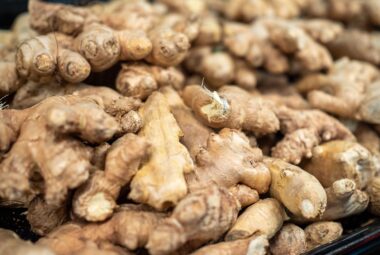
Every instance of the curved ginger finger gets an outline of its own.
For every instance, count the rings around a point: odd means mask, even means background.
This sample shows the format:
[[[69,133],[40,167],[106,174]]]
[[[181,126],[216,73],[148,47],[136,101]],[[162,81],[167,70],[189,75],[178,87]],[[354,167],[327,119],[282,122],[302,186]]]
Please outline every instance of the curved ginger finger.
[[[105,161],[105,170],[95,172],[91,178],[82,186],[76,191],[73,201],[73,210],[75,214],[89,221],[102,221],[111,216],[114,210],[117,206],[116,201],[122,187],[129,183],[137,171],[141,161],[148,153],[149,144],[144,139],[133,134],[128,134],[116,140],[108,150]]]
[[[312,175],[298,167],[278,159],[271,159],[267,158],[265,162],[270,170],[271,171],[272,179],[270,190],[270,195],[277,199],[294,215],[308,219],[317,219],[322,216],[323,212],[325,211],[327,200],[325,191],[317,179]]]
[[[287,217],[284,209],[280,203],[276,199],[268,198],[259,201],[256,203],[248,207],[238,218],[234,224],[225,237],[225,241],[230,241],[240,239],[244,239],[249,237],[254,234],[259,234],[264,236],[269,239],[273,237],[282,226],[284,221]]]
[[[343,229],[340,223],[334,222],[325,221],[323,222],[319,222],[308,225],[305,229],[307,248],[308,251],[314,249],[314,248],[324,244],[329,243],[337,239],[342,235],[343,231]]]
[[[271,241],[270,246],[270,250],[273,255],[292,254],[301,254],[306,252],[306,236],[304,230],[296,225],[289,223],[284,225],[281,229]]]

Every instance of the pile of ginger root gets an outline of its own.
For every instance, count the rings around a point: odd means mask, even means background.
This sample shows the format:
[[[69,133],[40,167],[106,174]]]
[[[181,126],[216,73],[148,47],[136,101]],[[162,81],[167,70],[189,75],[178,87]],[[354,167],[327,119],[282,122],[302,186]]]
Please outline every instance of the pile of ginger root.
[[[344,223],[353,217],[366,217],[370,220],[380,215],[380,6],[376,0],[129,0],[115,0],[83,6],[67,5],[36,0],[29,0],[27,12],[16,18],[11,30],[0,30],[0,207],[23,208],[29,225],[21,227],[34,233],[33,242],[21,235],[19,229],[5,229],[0,221],[0,254],[93,255],[119,255],[140,254],[163,255],[298,255],[335,241],[349,232]]]

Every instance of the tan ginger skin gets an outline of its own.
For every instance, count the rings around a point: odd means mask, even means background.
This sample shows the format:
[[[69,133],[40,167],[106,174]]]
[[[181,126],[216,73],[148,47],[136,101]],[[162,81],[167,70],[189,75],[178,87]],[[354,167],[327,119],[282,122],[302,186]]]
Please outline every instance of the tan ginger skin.
[[[369,208],[370,212],[375,215],[377,216],[380,215],[380,177],[374,177],[370,182],[366,190],[369,196],[370,201]]]
[[[258,193],[262,194],[267,192],[271,181],[270,173],[267,167],[262,163],[263,157],[260,148],[251,148],[247,137],[242,133],[238,131],[225,128],[221,130],[218,134],[210,134],[207,143],[207,147],[200,150],[196,157],[196,166],[193,172],[187,174],[186,178],[190,191],[198,189],[200,187],[206,187],[214,183],[221,187],[230,188],[240,183],[245,185],[252,189],[255,189]]]
[[[17,234],[10,230],[0,228],[0,237],[1,241],[0,246],[0,255],[7,255],[11,254],[18,255],[57,255],[52,251],[43,245],[33,244],[32,242],[23,240],[18,237]]]
[[[308,225],[305,229],[307,248],[308,251],[313,249],[314,248],[324,244],[329,243],[337,239],[342,235],[343,231],[343,229],[340,223],[329,221],[321,221],[323,222],[319,222]]]
[[[139,137],[133,134],[126,134],[113,143],[111,147],[108,150],[105,161],[105,167],[104,171],[95,171],[89,180],[76,191],[73,201],[73,212],[77,215],[89,221],[102,221],[111,216],[114,210],[117,206],[116,201],[119,195],[121,188],[130,182],[133,177],[136,173],[141,162],[148,155],[149,146],[148,142],[143,137]]]
[[[270,188],[270,192],[271,196],[277,199],[294,215],[297,217],[302,217],[308,219],[317,219],[321,217],[325,210],[327,202],[326,193],[319,181],[312,175],[298,167],[290,164],[278,159],[272,159],[268,158],[264,160],[271,172],[272,180]]]
[[[215,128],[224,128],[224,127],[249,131],[262,135],[276,132],[279,128],[279,122],[270,104],[263,100],[253,96],[244,90],[237,87],[229,86],[224,86],[217,91],[219,92],[212,92],[200,86],[194,85],[187,86],[183,92],[183,98],[185,102],[204,123],[209,126]]]
[[[194,166],[190,155],[185,146],[179,142],[182,132],[170,110],[168,103],[164,95],[158,92],[154,92],[139,110],[144,125],[139,134],[151,144],[151,156],[137,172],[130,185],[131,189],[129,196],[132,200],[142,203],[148,204],[159,210],[163,210],[173,206],[182,198],[187,194],[187,187],[184,175],[192,171]]]
[[[302,93],[306,93],[308,100],[312,106],[321,110],[347,118],[352,118],[372,122],[380,121],[376,114],[378,110],[377,102],[373,102],[378,98],[377,88],[378,83],[371,88],[371,83],[375,81],[379,76],[379,72],[375,67],[368,63],[351,60],[344,58],[335,62],[333,67],[329,71],[327,75],[321,74],[310,74],[299,81],[297,85],[298,90]]]
[[[192,255],[245,255],[249,254],[262,255],[266,255],[268,248],[269,244],[267,238],[262,235],[254,235],[246,239],[225,242],[221,242],[214,244],[207,245],[200,249],[190,254]]]
[[[272,157],[279,158],[285,161],[295,164],[299,164],[304,157],[309,158],[312,156],[312,149],[322,142],[333,140],[355,140],[355,138],[348,128],[346,127],[336,119],[318,110],[295,110],[285,107],[279,107],[275,110],[280,123],[281,132],[286,136],[272,148]]]
[[[113,137],[116,133],[121,133],[129,128],[123,126],[123,117],[137,105],[128,98],[124,98],[110,88],[92,88],[83,91],[79,94],[57,97],[51,97],[32,107],[22,110],[9,109],[1,111],[1,117],[2,121],[0,127],[1,138],[0,143],[0,151],[5,154],[0,165],[1,175],[7,175],[8,182],[3,182],[0,188],[1,196],[10,200],[21,200],[40,191],[29,180],[35,170],[42,176],[45,184],[44,197],[47,203],[51,205],[60,205],[65,198],[68,190],[77,187],[87,179],[90,168],[91,149],[73,136],[78,137],[90,143],[101,143]],[[58,140],[59,136],[64,138]],[[15,162],[15,158],[20,159]],[[100,89],[103,93],[99,94]]]
[[[30,14],[30,24],[33,29],[42,34],[56,31],[62,33],[70,35],[74,35],[80,33],[83,29],[85,25],[98,21],[97,17],[88,9],[74,6],[60,4],[54,3],[48,3],[38,0],[30,0],[28,6],[28,10]]]
[[[0,97],[1,97],[14,92],[18,90],[21,86],[23,82],[20,78],[17,73],[16,64],[14,61],[1,61],[0,64],[0,75],[2,78],[0,81]]]
[[[306,236],[304,230],[296,225],[290,223],[286,223],[270,242],[270,248],[271,254],[276,255],[288,254],[291,255],[297,255],[306,252]]]
[[[37,36],[29,39],[21,43],[18,47],[16,55],[16,68],[19,76],[38,82],[48,81],[58,74],[58,78],[62,79],[68,82],[75,83],[81,82],[89,76],[91,68],[89,62],[73,49],[73,39],[70,37],[62,34],[51,33],[47,35]]]
[[[212,132],[212,130],[204,125],[195,117],[190,108],[186,106],[184,102],[180,96],[173,88],[169,87],[165,87],[160,90],[165,96],[170,107],[170,109],[184,135],[181,138],[181,142],[185,145],[189,152],[193,160],[195,160],[197,155],[202,148],[206,148],[209,136]]]
[[[182,73],[177,69],[173,67],[165,68],[158,66],[152,66],[140,63],[133,64],[123,64],[122,68],[117,77],[116,82],[116,87],[119,92],[126,96],[137,98],[144,100],[154,91],[161,87],[170,86],[176,89],[179,89],[183,87],[184,77]]]
[[[263,235],[268,239],[272,238],[280,229],[287,218],[285,211],[281,204],[275,199],[271,198],[267,198],[259,201],[245,209],[245,211],[239,216],[237,220],[225,236],[225,240],[229,241],[248,238],[254,234],[258,234]]]
[[[273,43],[270,41],[268,28],[261,22],[255,22],[250,26],[234,22],[225,22],[223,25],[223,30],[224,34],[223,39],[223,44],[230,53],[237,57],[242,58],[246,61],[246,63],[253,67],[262,67],[267,71],[274,74],[284,73],[289,71],[289,62],[285,54],[275,47]]]
[[[139,60],[148,56],[152,50],[152,43],[145,33],[141,31],[126,30],[116,31],[104,25],[97,24],[93,24],[86,27],[84,31],[75,39],[74,46],[79,53],[90,63],[92,71],[99,72],[106,70],[120,60]]]
[[[367,208],[369,201],[369,197],[367,193],[358,189],[354,181],[350,179],[340,179],[342,180],[335,181],[332,186],[326,189],[327,199],[327,204],[326,209],[322,216],[321,220],[335,220],[361,213]]]
[[[307,171],[316,177],[324,187],[329,187],[336,181],[344,178],[348,178],[354,180],[358,188],[362,189],[366,187],[368,183],[373,177],[375,173],[375,164],[373,156],[366,148],[355,142],[347,141],[332,141],[318,146],[313,149],[313,156],[310,161],[306,162],[303,167]]]
[[[110,219],[104,222],[88,224],[68,223],[57,228],[45,237],[40,239],[38,243],[46,246],[53,250],[58,255],[68,255],[78,251],[84,248],[87,242],[93,242],[97,244],[104,242],[108,242],[133,250],[144,246],[147,242],[150,235],[160,221],[162,221],[165,215],[160,213],[155,212],[143,207],[134,205],[125,205],[121,207],[120,211],[116,212]]]
[[[150,236],[146,247],[152,255],[156,255],[169,254],[175,251],[187,242],[192,243],[192,246],[198,247],[210,241],[214,241],[220,238],[232,225],[236,220],[240,207],[239,201],[227,190],[223,188],[219,188],[215,185],[211,185],[203,189],[198,190],[189,194],[178,203],[170,217],[167,218],[158,225]]]

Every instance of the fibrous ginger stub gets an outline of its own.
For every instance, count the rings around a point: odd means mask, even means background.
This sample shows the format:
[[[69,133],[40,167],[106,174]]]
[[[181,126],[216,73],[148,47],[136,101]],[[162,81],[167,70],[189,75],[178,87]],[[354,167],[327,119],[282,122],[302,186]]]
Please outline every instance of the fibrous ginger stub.
[[[187,192],[187,187],[184,174],[192,171],[193,167],[193,163],[187,149],[179,142],[182,132],[177,123],[174,117],[170,112],[170,108],[164,95],[158,92],[154,92],[148,99],[139,112],[142,118],[144,125],[139,135],[145,138],[150,142],[152,150],[150,158],[137,173],[133,179],[131,185],[131,190],[129,197],[134,200],[139,202],[148,204],[159,210],[163,210],[176,204]]]

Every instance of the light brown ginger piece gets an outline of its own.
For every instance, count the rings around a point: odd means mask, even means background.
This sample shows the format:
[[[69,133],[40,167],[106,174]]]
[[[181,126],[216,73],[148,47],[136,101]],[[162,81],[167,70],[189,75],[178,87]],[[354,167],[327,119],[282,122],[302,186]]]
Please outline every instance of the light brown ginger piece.
[[[14,95],[13,99],[11,103],[11,108],[16,109],[23,109],[31,107],[36,104],[51,96],[61,96],[73,93],[73,91],[79,90],[89,85],[81,84],[66,84],[68,83],[61,84],[58,82],[53,80],[53,81],[46,83],[40,83],[32,81],[29,81],[19,88]]]
[[[19,238],[17,234],[10,230],[4,229],[0,229],[0,237],[1,241],[0,246],[0,255],[7,255],[11,254],[18,255],[57,255],[53,251],[42,245],[34,244],[29,241],[25,241]]]
[[[28,10],[30,14],[30,24],[33,29],[42,34],[53,32],[58,32],[71,35],[74,35],[79,33],[83,30],[84,26],[93,23],[99,22],[96,16],[88,9],[74,6],[70,5],[66,5],[57,3],[48,3],[38,0],[30,0],[28,6]]]
[[[111,216],[114,210],[117,206],[116,201],[122,187],[129,183],[137,171],[142,160],[147,156],[149,147],[148,142],[143,138],[129,133],[115,141],[108,150],[105,161],[105,166],[104,171],[95,171],[89,180],[76,191],[73,201],[73,211],[76,215],[89,221],[102,221]]]
[[[377,176],[379,175],[380,167],[380,138],[376,131],[371,127],[370,126],[363,123],[360,123],[355,129],[354,134],[357,139],[357,141],[369,151],[371,152],[373,159],[375,174]]]
[[[160,20],[159,24],[156,25],[153,30],[167,29],[171,29],[176,32],[181,33],[183,33],[187,37],[190,42],[192,42],[198,37],[199,33],[200,24],[200,20],[199,16],[193,14],[187,15],[183,15],[179,13],[168,13],[163,16]]]
[[[289,65],[287,57],[278,49],[273,45],[269,39],[269,33],[263,22],[255,22],[252,26],[231,22],[225,22],[223,25],[223,45],[234,55],[240,58],[244,58],[247,63],[253,67],[262,67],[269,72],[277,74],[279,73],[283,73],[289,70]]]
[[[339,38],[344,30],[342,24],[326,19],[299,19],[294,21],[294,25],[295,24],[302,29],[315,40],[320,43],[324,45]]]
[[[225,240],[229,241],[248,238],[254,234],[264,235],[268,239],[272,238],[281,228],[284,222],[287,218],[285,211],[281,204],[275,199],[271,198],[267,198],[259,201],[256,203],[250,206],[239,216],[237,220],[229,231],[225,236]]]
[[[6,153],[0,165],[0,174],[5,181],[0,184],[0,196],[9,200],[17,200],[35,193],[33,176],[42,176],[44,183],[44,198],[49,205],[60,205],[64,200],[69,189],[76,188],[88,178],[90,167],[91,149],[73,136],[80,138],[90,143],[100,143],[108,140],[113,137],[115,133],[121,132],[122,128],[116,119],[105,111],[107,104],[102,100],[101,95],[95,97],[77,96],[50,97],[33,107],[22,110],[7,109],[1,111],[0,134],[1,132],[0,148],[2,153]]]
[[[332,58],[329,53],[328,50],[318,43],[303,30],[291,22],[279,19],[270,19],[263,21],[268,28],[270,41],[279,48],[283,52],[293,57],[292,62],[291,72],[296,73],[301,73],[319,71],[328,69],[333,63]]]
[[[226,128],[241,129],[252,132],[258,135],[263,135],[276,132],[279,128],[279,122],[275,114],[271,104],[261,98],[253,96],[244,90],[234,86],[224,86],[217,91],[219,92],[212,92],[200,86],[194,85],[186,87],[183,92],[183,97],[186,104],[191,108],[199,119],[208,126],[215,128]]]
[[[210,241],[218,240],[232,225],[236,219],[240,208],[240,204],[237,199],[224,188],[220,188],[215,185],[211,185],[203,189],[198,190],[189,194],[178,203],[171,216],[162,221],[156,228],[150,236],[146,247],[152,255],[156,255],[169,254],[175,251],[187,242],[192,242],[194,246],[198,247]]]
[[[182,132],[170,110],[167,100],[164,95],[158,92],[154,92],[139,110],[144,125],[139,135],[145,138],[151,145],[151,155],[148,161],[138,170],[131,183],[131,190],[129,197],[135,201],[148,204],[153,207],[159,210],[163,210],[173,206],[182,198],[187,194],[187,187],[184,175],[193,170],[193,162],[185,146],[182,145],[179,140],[182,135]]]
[[[0,81],[0,97],[10,94],[16,91],[20,88],[23,83],[23,79],[20,78],[17,73],[16,64],[14,61],[12,61],[4,59],[5,60],[0,61],[0,77],[2,77]]]
[[[370,212],[375,215],[378,216],[380,215],[380,177],[374,177],[370,182],[366,190],[367,194],[368,193],[370,201],[369,208]]]
[[[286,223],[270,242],[270,248],[271,254],[276,255],[284,255],[282,254],[297,255],[306,252],[306,236],[304,230],[296,225],[290,223]]]
[[[37,243],[45,245],[57,253],[57,255],[68,255],[81,250],[85,247],[87,242],[93,242],[96,244],[100,244],[104,242],[108,242],[133,250],[144,246],[147,242],[150,235],[160,221],[162,221],[165,215],[160,213],[154,212],[147,208],[136,205],[124,205],[108,220],[101,223],[80,224],[76,223],[68,223],[57,228],[45,237],[40,239]]]
[[[183,15],[189,15],[193,14],[194,15],[199,15],[206,11],[206,7],[207,7],[205,2],[201,0],[193,0],[189,1],[177,0],[160,0],[157,2],[164,4],[170,8],[171,9],[182,14]]]
[[[327,199],[327,204],[326,209],[322,216],[321,220],[336,220],[353,215],[362,213],[367,208],[369,201],[369,197],[367,193],[358,189],[354,181],[350,179],[340,179],[342,180],[335,181],[332,186],[326,189]]]
[[[380,111],[379,99],[380,97],[380,79],[379,79],[374,82],[368,85],[367,85],[364,98],[363,99],[358,111],[358,119],[360,119],[364,121],[376,124],[380,123],[379,113]]]
[[[220,131],[219,134],[210,134],[207,143],[207,147],[201,149],[196,157],[196,161],[197,165],[192,173],[187,174],[186,178],[190,192],[201,187],[208,187],[209,185],[216,184],[220,187],[230,188],[239,184],[243,184],[257,191],[260,195],[268,191],[271,180],[269,169],[263,163],[263,156],[259,148],[251,148],[248,139],[243,133],[236,130],[225,128]]]
[[[116,87],[119,92],[126,96],[137,98],[144,100],[154,91],[161,87],[168,86],[178,89],[182,88],[184,83],[184,75],[177,68],[171,67],[166,68],[158,66],[151,66],[146,64],[140,63],[136,63],[132,64],[123,64],[122,68],[117,77],[116,82]]]
[[[97,24],[93,24],[86,27],[84,31],[75,39],[74,46],[77,51],[90,63],[92,72],[100,72],[106,70],[120,60],[141,60],[148,56],[152,50],[152,42],[143,31],[133,30],[124,30],[116,31],[104,25]]]
[[[237,184],[237,185],[230,188],[229,187],[229,192],[235,197],[237,198],[240,203],[242,208],[249,206],[259,201],[259,194],[256,190],[249,187],[249,186],[242,184]]]
[[[39,82],[49,81],[54,77],[58,75],[59,78],[72,83],[78,83],[84,80],[89,76],[91,69],[89,64],[86,59],[72,49],[73,39],[70,37],[63,34],[49,33],[51,34],[35,37],[27,40],[20,44],[18,47],[16,55],[16,67],[18,75],[24,78]]]
[[[281,160],[277,159],[266,158],[264,162],[266,163],[271,173],[272,179],[270,190],[270,194],[284,205],[291,213],[297,217],[302,217],[308,219],[319,219],[325,210],[327,202],[326,193],[319,181],[312,175],[298,167]]]
[[[192,255],[222,255],[220,254],[227,255],[266,255],[268,248],[269,244],[267,238],[262,235],[255,235],[246,239],[237,240],[225,242],[221,242],[214,244],[207,245],[190,254]]]
[[[18,15],[15,19],[11,27],[12,31],[12,43],[16,46],[17,46],[24,41],[33,37],[37,36],[37,32],[31,28],[30,23],[30,14],[26,12]]]
[[[379,72],[376,67],[364,62],[356,61],[344,58],[335,62],[333,66],[329,71],[327,75],[323,74],[312,74],[308,75],[299,81],[296,88],[302,93],[307,93],[307,97],[310,104],[316,108],[343,117],[361,119],[368,121],[380,119],[376,116],[377,106],[373,101],[377,99],[373,92],[378,91],[375,87],[367,92],[367,89],[371,83],[379,77]],[[372,100],[367,99],[367,105],[361,106],[367,93]]]
[[[344,178],[348,178],[354,180],[358,188],[365,188],[369,181],[371,180],[375,173],[375,166],[372,155],[366,148],[355,142],[338,140],[325,143],[316,147],[312,151],[312,156],[311,160],[305,163],[303,167],[308,172],[316,177],[324,187],[330,187],[334,182]]]
[[[303,157],[310,158],[312,155],[312,149],[322,142],[338,139],[353,141],[356,139],[347,127],[346,127],[336,119],[318,110],[295,110],[285,107],[278,107],[276,110],[277,116],[280,121],[280,131],[286,136],[272,148],[272,157],[279,158],[285,161],[295,164],[299,164]]]
[[[204,125],[197,119],[195,117],[190,108],[187,107],[180,96],[173,88],[169,87],[165,87],[160,90],[165,96],[170,107],[170,109],[184,135],[181,138],[181,142],[185,145],[189,152],[193,160],[195,160],[197,155],[202,149],[207,147],[207,141],[212,130],[208,128]]]
[[[307,249],[308,251],[313,249],[321,245],[329,243],[337,239],[342,235],[343,231],[342,225],[339,223],[331,221],[322,221],[324,222],[319,222],[313,223],[309,225],[305,228],[306,241],[307,245]]]
[[[47,204],[44,200],[42,196],[36,196],[28,205],[27,215],[27,219],[31,227],[31,230],[41,236],[43,236],[47,234],[57,227],[61,225],[69,219],[69,209],[67,201],[65,201],[61,204],[57,205],[51,205]]]
[[[225,1],[219,0],[208,0],[208,1],[212,8],[213,8],[225,15],[228,19],[237,20],[241,20],[245,22],[250,22],[257,18],[266,17],[278,17],[282,18],[289,19],[299,16],[303,7],[307,4],[307,0],[264,0],[240,0],[236,1],[232,0]]]
[[[194,43],[197,45],[213,45],[221,41],[223,35],[222,26],[220,22],[219,18],[211,13],[206,13],[208,14],[205,14],[200,17],[199,26],[199,30],[198,35],[195,40]]]
[[[164,67],[173,66],[177,65],[182,62],[185,58],[191,45],[188,37],[183,33],[175,31],[169,28],[158,28],[153,30],[149,32],[149,37],[152,43],[152,50],[146,59],[150,63]]]

